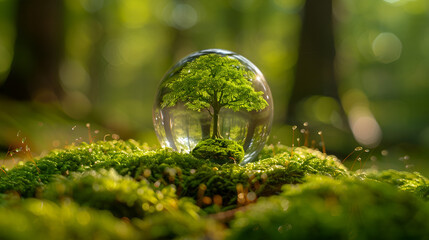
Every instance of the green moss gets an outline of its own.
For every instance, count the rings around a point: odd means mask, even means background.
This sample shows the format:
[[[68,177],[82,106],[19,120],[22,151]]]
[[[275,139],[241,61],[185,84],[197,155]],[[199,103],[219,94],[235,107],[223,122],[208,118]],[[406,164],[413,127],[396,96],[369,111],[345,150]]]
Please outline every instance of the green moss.
[[[98,211],[87,208],[83,208],[71,202],[64,204],[58,205],[47,200],[28,199],[19,203],[0,208],[0,239],[32,239],[36,240],[57,239],[133,239],[140,239],[143,235],[130,224],[113,217],[108,211]]]
[[[91,170],[81,173],[73,173],[68,178],[60,176],[53,182],[47,186],[45,191],[43,191],[43,198],[59,202],[73,200],[82,206],[86,206],[98,209],[108,210],[114,215],[118,217],[138,217],[142,218],[146,215],[165,211],[170,212],[181,210],[192,215],[198,215],[199,208],[189,202],[189,199],[184,198],[179,200],[175,193],[175,187],[170,186],[162,187],[156,187],[145,181],[138,182],[128,176],[119,176],[113,168],[109,171],[103,169],[98,171]]]
[[[33,162],[25,162],[27,163],[20,162],[20,164],[14,168],[7,172],[7,174],[0,172],[0,192],[2,193],[13,192],[17,192],[25,197],[29,197],[34,195],[37,188],[43,185],[43,184],[39,175],[39,172],[36,166]],[[48,179],[50,175],[45,175],[44,179]]]
[[[292,148],[280,145],[271,145],[264,148],[259,157],[259,161],[243,165],[231,163],[218,164],[208,159],[199,159],[190,154],[178,153],[168,149],[149,150],[146,146],[131,140],[100,142],[70,147],[62,150],[56,150],[33,162],[22,163],[6,172],[0,172],[0,226],[3,222],[6,227],[0,231],[0,239],[7,239],[14,235],[23,239],[47,228],[40,236],[49,239],[54,238],[54,232],[81,239],[79,233],[75,233],[80,226],[79,221],[87,222],[82,231],[87,233],[87,238],[103,238],[105,233],[120,239],[130,232],[135,238],[156,239],[187,238],[222,238],[231,230],[230,238],[354,238],[358,239],[397,238],[421,238],[427,232],[422,223],[429,220],[428,205],[415,196],[428,199],[429,187],[427,179],[418,173],[390,171],[350,173],[337,158],[306,147]],[[208,217],[207,213],[217,213],[245,205],[253,203],[249,210],[238,215],[230,230],[224,230],[218,222]],[[10,227],[10,233],[6,230],[10,225],[7,220],[24,224],[30,235],[20,232],[18,228]],[[122,226],[123,230],[107,229],[99,224]],[[100,216],[105,216],[106,220],[99,220]],[[36,196],[39,200],[27,199]],[[31,224],[36,219],[41,223]],[[6,209],[13,209],[13,215]],[[25,198],[19,199],[19,194]]]
[[[326,156],[317,151],[306,148],[296,148],[294,156],[292,156],[287,152],[276,154],[274,157],[265,159],[242,166],[234,164],[227,164],[212,168],[208,166],[199,169],[187,179],[185,192],[182,195],[198,198],[198,186],[203,183],[207,188],[205,194],[211,197],[218,195],[223,197],[224,206],[235,206],[237,202],[237,185],[241,184],[245,190],[254,192],[259,196],[265,196],[279,193],[283,184],[294,183],[300,183],[304,182],[304,177],[309,174],[317,174],[331,176],[339,178],[349,176],[346,168],[342,166],[338,159],[332,156]]]
[[[427,201],[429,201],[429,185],[428,183],[424,185],[422,185],[416,188],[415,193],[418,196]]]
[[[36,159],[35,163],[29,162],[23,163],[5,172],[7,173],[0,172],[0,193],[15,191],[25,197],[35,196],[36,190],[52,180],[52,176],[58,174],[66,176],[74,171],[81,172],[93,169],[107,169],[114,168],[120,175],[129,175],[138,180],[143,179],[143,174],[146,169],[151,169],[152,173],[149,179],[155,181],[163,179],[166,184],[170,184],[167,169],[181,169],[185,172],[198,167],[205,162],[197,159],[188,154],[180,154],[167,149],[154,151],[144,150],[145,146],[141,145],[132,140],[128,141],[117,141],[99,142],[92,144],[83,143],[76,147],[71,147],[68,149],[51,151],[47,156],[40,159]],[[175,179],[173,183],[181,185],[180,179]]]
[[[224,239],[225,232],[224,227],[213,219],[201,217],[199,216],[191,217],[187,214],[183,212],[178,212],[168,213],[164,212],[164,213],[157,214],[143,220],[139,219],[133,219],[133,223],[138,230],[142,233],[144,233],[144,239],[214,239],[212,240],[220,239]]]
[[[219,138],[214,139],[210,138],[202,141],[198,143],[192,151],[192,155],[197,158],[202,159],[209,159],[213,162],[218,164],[233,163],[240,163],[244,157],[244,152],[243,147],[234,141],[230,140],[222,139],[217,139]]]
[[[89,170],[106,169],[113,168],[121,175],[130,177],[139,181],[147,181],[152,184],[156,183],[162,187],[172,184],[176,186],[178,197],[191,197],[198,201],[198,193],[201,185],[206,185],[204,196],[213,197],[219,194],[223,200],[222,208],[228,208],[235,207],[237,200],[237,185],[241,184],[247,191],[253,191],[260,196],[270,195],[280,192],[281,186],[288,183],[301,183],[307,174],[318,174],[336,177],[348,176],[348,172],[335,157],[325,155],[317,151],[306,148],[295,148],[293,157],[287,147],[277,146],[280,150],[268,158],[242,166],[235,164],[227,164],[219,165],[208,160],[198,159],[190,154],[184,154],[165,149],[152,151],[144,150],[144,146],[140,145],[134,141],[110,141],[82,145],[63,150],[57,150],[40,159],[35,161],[38,167],[32,162],[13,168],[0,176],[0,192],[16,191],[25,197],[35,196],[38,189],[52,181],[54,175],[60,174],[67,177],[73,172],[84,172]],[[271,151],[268,146],[264,154]]]
[[[286,185],[281,195],[262,199],[255,205],[243,213],[238,213],[236,218],[232,223],[230,239],[351,239],[425,239],[429,234],[427,223],[429,219],[429,206],[408,192],[399,192],[390,185],[373,181],[362,181],[351,179],[334,180],[330,177],[309,177],[305,183],[298,185]]]
[[[363,179],[370,179],[386,183],[393,185],[397,187],[401,190],[416,193],[420,197],[426,200],[429,200],[429,180],[417,172],[412,173],[403,171],[398,171],[390,169],[391,170],[377,171],[371,171],[357,172],[356,177]]]

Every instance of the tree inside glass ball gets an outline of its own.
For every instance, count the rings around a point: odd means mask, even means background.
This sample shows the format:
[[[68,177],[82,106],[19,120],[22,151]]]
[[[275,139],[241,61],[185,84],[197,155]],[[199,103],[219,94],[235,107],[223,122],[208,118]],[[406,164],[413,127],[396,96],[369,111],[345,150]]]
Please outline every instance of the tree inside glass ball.
[[[253,88],[250,80],[253,76],[253,72],[247,71],[241,63],[236,59],[214,54],[209,54],[202,56],[187,64],[180,72],[178,78],[174,81],[170,82],[165,86],[172,90],[163,96],[161,106],[162,108],[174,106],[181,100],[188,109],[198,111],[205,110],[211,115],[213,128],[211,138],[222,138],[218,128],[219,117],[219,113],[222,108],[227,108],[236,111],[243,109],[248,111],[255,110],[261,110],[269,105],[261,96],[263,92],[256,92]]]
[[[208,139],[225,139],[234,141],[243,147],[245,154],[243,163],[253,160],[264,145],[270,131],[272,119],[272,102],[270,90],[262,74],[250,61],[239,55],[225,50],[213,49],[198,52],[190,55],[171,68],[161,82],[154,107],[153,115],[155,130],[162,146],[170,147],[178,151],[190,152],[200,141]]]

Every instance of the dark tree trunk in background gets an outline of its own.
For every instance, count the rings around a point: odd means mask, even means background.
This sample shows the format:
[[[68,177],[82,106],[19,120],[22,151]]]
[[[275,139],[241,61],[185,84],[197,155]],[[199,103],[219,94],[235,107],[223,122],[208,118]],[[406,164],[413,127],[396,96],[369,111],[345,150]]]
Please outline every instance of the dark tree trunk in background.
[[[14,58],[9,76],[6,80],[0,87],[0,95],[15,100],[27,100],[52,101],[58,99],[63,95],[63,91],[59,82],[59,66],[63,51],[63,1],[59,0],[17,0],[16,5],[16,37],[14,54]]]
[[[331,97],[335,99],[340,103],[337,84],[334,71],[334,61],[335,53],[332,9],[332,0],[307,0],[303,12],[303,22],[300,39],[299,55],[296,69],[295,80],[289,104],[287,115],[288,123],[293,124],[301,124],[306,119],[298,119],[297,114],[303,109],[299,109],[299,102],[314,95],[321,95]],[[341,114],[346,127],[347,125],[345,114],[342,108],[340,114]]]

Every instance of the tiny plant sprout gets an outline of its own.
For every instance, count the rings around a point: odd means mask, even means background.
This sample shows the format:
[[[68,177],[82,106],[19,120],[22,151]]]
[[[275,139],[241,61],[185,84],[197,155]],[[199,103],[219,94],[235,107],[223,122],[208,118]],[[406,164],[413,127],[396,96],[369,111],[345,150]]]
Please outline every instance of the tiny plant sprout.
[[[326,149],[324,140],[323,136],[323,132],[321,131],[319,131],[318,134],[319,135],[321,136],[321,141],[323,153],[326,154]]]
[[[88,136],[90,145],[92,142],[93,142],[91,133],[90,124],[91,123],[87,123],[86,126],[88,130]]]
[[[407,155],[404,156],[399,158],[399,161],[402,161],[406,169],[407,167],[407,169],[413,166],[412,164],[407,164],[408,160],[409,162],[410,157]]]
[[[354,161],[353,162],[352,167],[351,165],[351,169],[352,171],[354,166],[356,162],[357,161],[361,161],[361,157],[360,156],[362,153],[360,150]]]
[[[103,138],[103,141],[107,141],[106,138],[111,135],[109,134],[105,134]]]
[[[317,141],[313,140],[311,142],[311,148],[315,149],[316,142]]]
[[[362,169],[362,160],[360,156],[358,159],[358,161],[360,164],[360,169]]]
[[[347,157],[342,160],[342,163],[344,163],[346,159],[347,159],[355,152],[361,151],[363,148],[359,146],[355,148],[352,152],[347,155]]]
[[[363,164],[361,162],[361,157],[358,156],[353,163],[350,169],[351,170],[353,170],[354,166],[356,162],[357,161],[361,163],[359,164]]]
[[[295,125],[293,126],[292,127],[292,147],[291,154],[290,158],[292,158],[294,153],[294,140],[295,142],[294,135],[295,131],[297,128],[297,126]]]
[[[370,159],[374,156],[370,156],[371,150],[370,149],[366,149],[365,152],[365,153],[369,153],[368,154],[363,164],[362,169],[364,168],[369,158]]]
[[[304,122],[303,124],[304,128],[304,132],[305,136],[304,141],[304,146],[308,147],[308,141],[309,135],[308,124],[309,126],[308,122]]]

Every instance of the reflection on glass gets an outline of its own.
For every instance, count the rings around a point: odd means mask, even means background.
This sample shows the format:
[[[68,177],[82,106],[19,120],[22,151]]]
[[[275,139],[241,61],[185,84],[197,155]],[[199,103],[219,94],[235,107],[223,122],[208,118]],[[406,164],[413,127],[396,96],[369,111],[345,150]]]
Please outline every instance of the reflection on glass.
[[[233,140],[242,145],[245,151],[244,164],[254,160],[257,155],[264,145],[268,137],[271,127],[273,115],[273,103],[270,89],[259,69],[244,57],[229,51],[217,49],[210,49],[194,53],[182,59],[170,69],[161,81],[158,91],[153,109],[153,122],[156,133],[160,142],[163,147],[169,147],[180,152],[190,152],[196,145],[200,141],[211,137],[211,133],[213,129],[212,117],[207,110],[196,111],[190,110],[181,101],[171,107],[161,108],[163,96],[171,90],[164,86],[168,83],[175,80],[181,70],[187,63],[192,61],[201,56],[209,54],[217,54],[237,59],[245,66],[246,70],[254,72],[254,76],[250,80],[255,91],[264,93],[262,96],[269,105],[263,109],[258,111],[250,111],[242,110],[236,111],[226,108],[222,108],[219,113],[219,117],[218,126],[220,134],[223,138]]]

